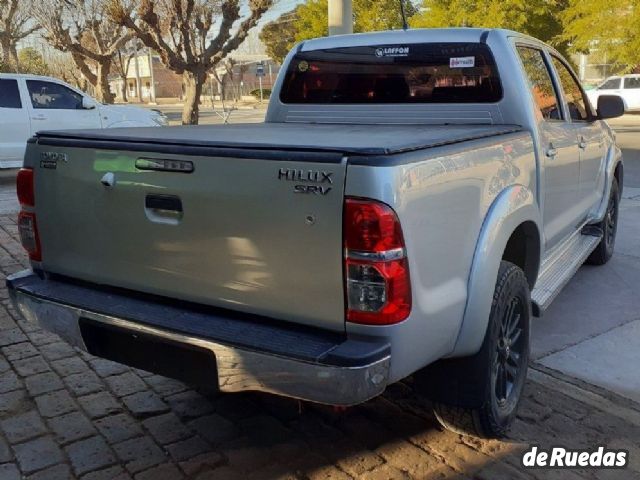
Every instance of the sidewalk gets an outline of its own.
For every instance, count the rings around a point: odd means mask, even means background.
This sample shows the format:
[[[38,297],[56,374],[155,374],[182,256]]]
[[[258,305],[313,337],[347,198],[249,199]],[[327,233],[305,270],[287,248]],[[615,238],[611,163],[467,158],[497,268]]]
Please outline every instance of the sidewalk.
[[[560,295],[545,317],[535,324],[534,353],[540,364],[640,403],[640,282],[640,188],[625,188],[620,214],[620,222],[615,255],[607,265],[602,267],[583,267]]]

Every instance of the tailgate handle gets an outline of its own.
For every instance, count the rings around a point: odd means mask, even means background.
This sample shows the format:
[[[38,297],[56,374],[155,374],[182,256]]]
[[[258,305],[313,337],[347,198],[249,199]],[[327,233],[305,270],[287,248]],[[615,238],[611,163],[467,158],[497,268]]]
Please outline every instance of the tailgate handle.
[[[183,212],[181,199],[179,197],[171,195],[147,195],[145,199],[145,206],[147,209],[179,212]]]

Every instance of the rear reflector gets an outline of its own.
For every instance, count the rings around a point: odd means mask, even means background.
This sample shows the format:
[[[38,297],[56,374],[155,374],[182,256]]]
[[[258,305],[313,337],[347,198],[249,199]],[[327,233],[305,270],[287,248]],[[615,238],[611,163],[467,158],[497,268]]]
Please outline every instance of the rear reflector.
[[[40,243],[37,228],[35,214],[23,211],[20,211],[18,218],[18,228],[23,248],[27,251],[31,260],[36,261],[42,261]]]
[[[34,173],[32,168],[21,168],[18,172],[16,179],[16,187],[18,199],[21,205],[33,207],[35,205],[34,196]]]
[[[371,200],[348,198],[345,201],[344,217],[345,269],[346,278],[345,285],[347,304],[347,321],[355,323],[374,325],[385,325],[397,323],[407,318],[411,310],[411,290],[409,272],[401,226],[395,213],[388,205]]]

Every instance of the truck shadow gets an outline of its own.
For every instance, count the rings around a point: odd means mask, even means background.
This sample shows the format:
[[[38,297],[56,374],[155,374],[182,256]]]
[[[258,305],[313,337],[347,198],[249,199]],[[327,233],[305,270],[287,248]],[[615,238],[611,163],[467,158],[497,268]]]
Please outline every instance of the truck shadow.
[[[559,446],[588,449],[617,442],[618,448],[629,448],[640,435],[640,429],[534,382],[529,382],[514,425],[509,437],[503,440],[482,440],[449,432],[441,428],[432,414],[430,403],[413,393],[410,380],[391,386],[384,395],[358,406],[339,411],[332,408],[264,394],[206,394],[217,416],[224,418],[230,429],[227,435],[212,442],[214,450],[222,454],[219,465],[208,467],[242,472],[249,479],[382,478],[426,479],[435,478],[528,478],[522,471],[521,456],[534,444],[544,448]],[[571,473],[583,478],[603,478],[597,472],[575,469]],[[207,438],[213,433],[198,429],[198,433]]]

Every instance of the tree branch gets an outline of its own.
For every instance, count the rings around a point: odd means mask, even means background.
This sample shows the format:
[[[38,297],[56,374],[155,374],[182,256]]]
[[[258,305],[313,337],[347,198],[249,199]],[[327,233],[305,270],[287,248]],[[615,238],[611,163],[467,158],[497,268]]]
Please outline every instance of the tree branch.
[[[257,23],[261,17],[273,3],[273,0],[251,0],[250,6],[251,8],[251,14],[247,19],[243,21],[233,37],[228,41],[224,45],[211,59],[210,63],[211,67],[216,65],[232,51],[239,47],[241,43],[245,40],[249,32]]]

